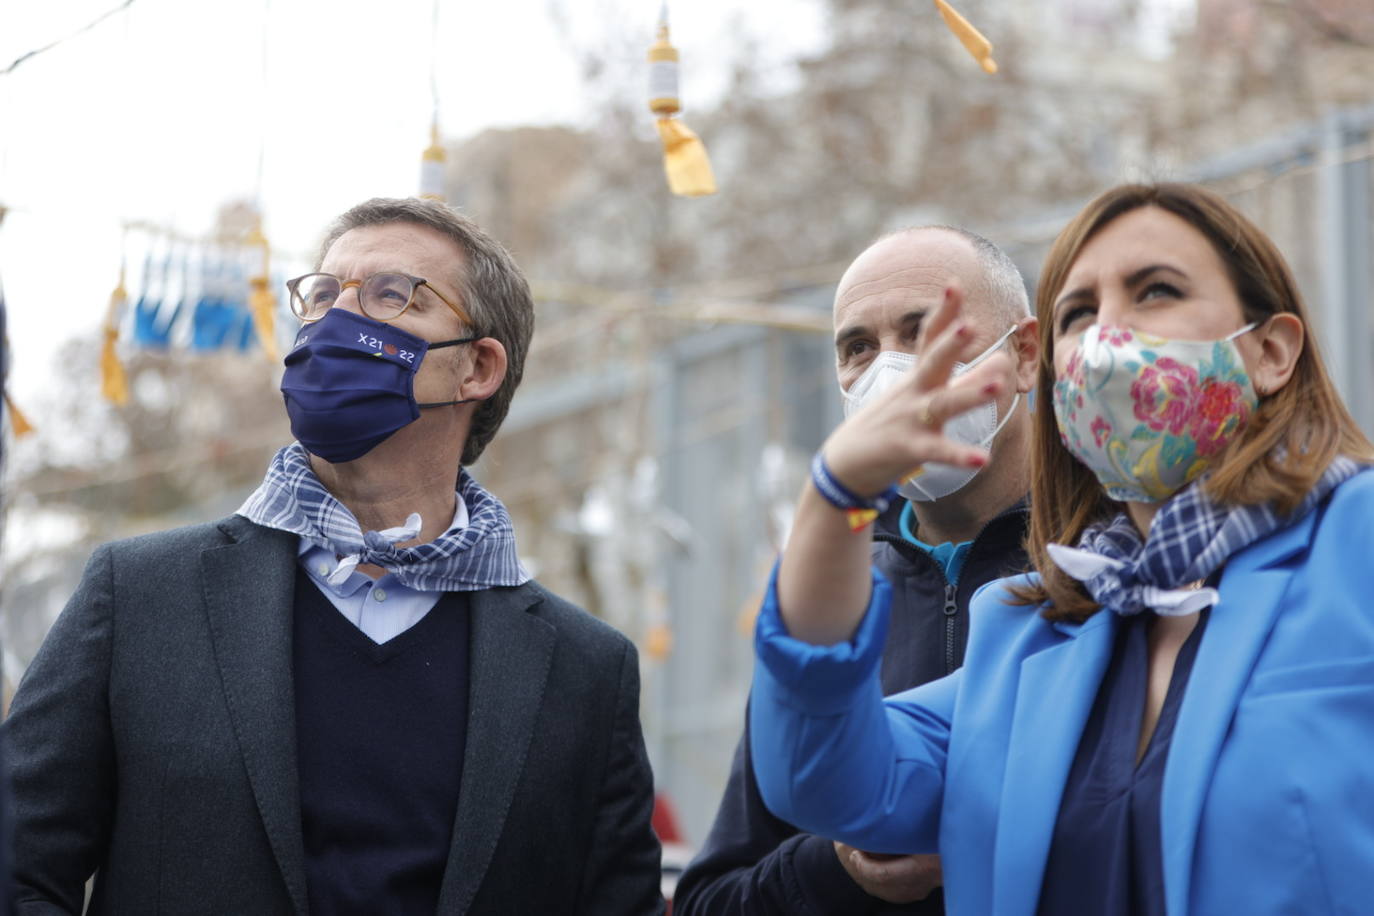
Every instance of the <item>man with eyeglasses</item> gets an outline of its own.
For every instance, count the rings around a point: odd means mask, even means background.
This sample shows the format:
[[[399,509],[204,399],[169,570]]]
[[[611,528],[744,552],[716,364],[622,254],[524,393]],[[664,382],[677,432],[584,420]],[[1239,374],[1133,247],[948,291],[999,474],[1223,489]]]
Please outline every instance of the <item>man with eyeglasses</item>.
[[[468,472],[502,422],[522,372],[534,321],[528,285],[507,252],[471,221],[436,201],[377,199],[357,206],[334,222],[315,273],[289,282],[293,312],[302,320],[281,388],[296,440],[273,457],[265,480],[233,517],[216,522],[100,547],[16,694],[6,732],[14,750],[19,913],[82,912],[84,882],[95,875],[89,912],[245,914],[637,914],[661,912],[658,845],[651,829],[652,783],[638,719],[636,650],[623,636],[535,584],[518,561],[509,515]]]

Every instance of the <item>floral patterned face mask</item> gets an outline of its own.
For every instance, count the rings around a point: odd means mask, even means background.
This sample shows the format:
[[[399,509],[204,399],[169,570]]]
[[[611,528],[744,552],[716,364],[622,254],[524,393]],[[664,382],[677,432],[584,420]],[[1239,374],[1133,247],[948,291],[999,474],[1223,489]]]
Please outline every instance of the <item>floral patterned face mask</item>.
[[[1092,325],[1084,333],[1064,372],[1057,377],[1053,392],[1053,405],[1062,442],[1081,464],[1093,471],[1111,499],[1143,502],[1162,502],[1200,475],[1214,457],[1242,430],[1259,402],[1234,339],[1258,326],[1253,322],[1219,341],[1170,340],[1123,328]]]

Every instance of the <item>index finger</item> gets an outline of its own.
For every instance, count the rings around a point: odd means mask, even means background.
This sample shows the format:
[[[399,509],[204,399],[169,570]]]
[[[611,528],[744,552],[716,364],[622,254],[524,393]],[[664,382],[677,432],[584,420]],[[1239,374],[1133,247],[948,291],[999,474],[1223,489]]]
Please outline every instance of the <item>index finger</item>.
[[[960,289],[952,286],[946,289],[944,300],[931,315],[930,320],[922,323],[917,344],[918,358],[912,380],[918,391],[929,391],[942,387],[948,383],[964,344],[972,332],[960,318],[963,299]]]
[[[960,316],[963,300],[962,290],[955,283],[945,288],[942,300],[939,305],[928,313],[922,323],[917,337],[916,348],[917,353],[923,352],[927,341],[933,341]]]

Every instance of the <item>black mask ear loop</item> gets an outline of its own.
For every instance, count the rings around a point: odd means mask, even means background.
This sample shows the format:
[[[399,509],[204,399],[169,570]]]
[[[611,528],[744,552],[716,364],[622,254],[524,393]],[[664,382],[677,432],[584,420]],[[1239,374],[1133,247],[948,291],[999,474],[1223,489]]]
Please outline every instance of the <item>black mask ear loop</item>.
[[[482,338],[476,336],[433,343],[428,346],[427,351],[473,342]],[[420,409],[433,408],[463,404],[484,399],[471,398],[445,402],[417,403],[416,407]]]

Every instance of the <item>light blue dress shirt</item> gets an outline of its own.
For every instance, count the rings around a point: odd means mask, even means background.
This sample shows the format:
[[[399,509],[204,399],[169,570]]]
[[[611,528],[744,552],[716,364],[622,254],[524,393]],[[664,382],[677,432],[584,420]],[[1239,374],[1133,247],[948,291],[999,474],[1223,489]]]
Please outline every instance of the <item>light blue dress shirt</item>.
[[[302,539],[298,554],[298,563],[321,592],[344,617],[377,644],[385,643],[420,621],[436,604],[443,592],[410,589],[389,572],[376,579],[356,570],[345,580],[337,585],[329,584],[328,579],[339,564],[339,559],[333,551],[310,544]],[[449,531],[466,527],[469,522],[468,510],[461,496],[456,494],[456,509]]]

